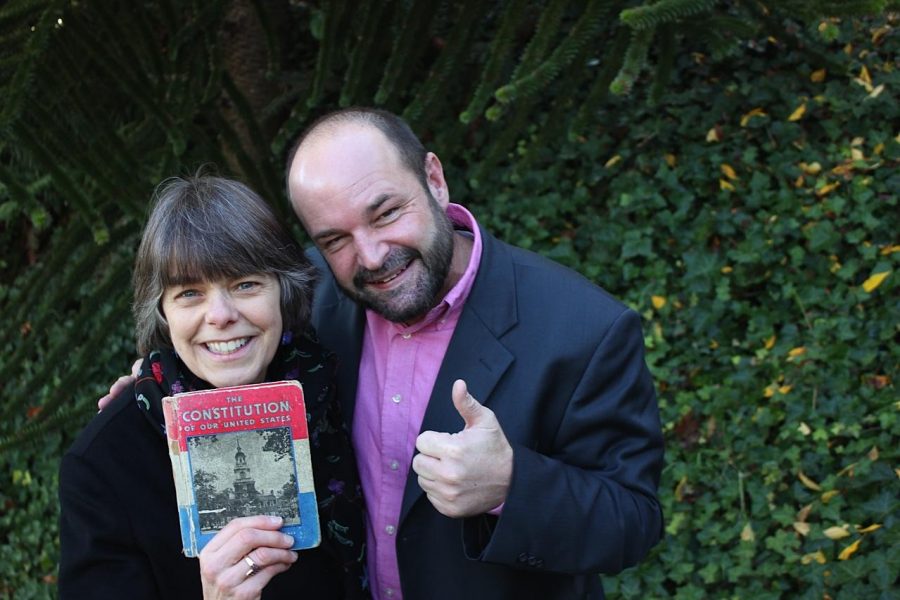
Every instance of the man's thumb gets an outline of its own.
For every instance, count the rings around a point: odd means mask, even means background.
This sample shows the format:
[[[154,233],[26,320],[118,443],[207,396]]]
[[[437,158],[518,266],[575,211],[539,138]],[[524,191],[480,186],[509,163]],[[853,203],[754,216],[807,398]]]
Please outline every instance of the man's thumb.
[[[466,428],[474,427],[481,422],[488,411],[472,396],[468,392],[466,382],[460,379],[455,381],[452,390],[452,398],[456,409],[465,422]]]

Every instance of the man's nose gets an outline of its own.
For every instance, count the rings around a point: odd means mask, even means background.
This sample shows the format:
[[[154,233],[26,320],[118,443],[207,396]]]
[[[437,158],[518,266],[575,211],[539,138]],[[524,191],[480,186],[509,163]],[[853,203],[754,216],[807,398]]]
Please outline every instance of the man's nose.
[[[360,266],[370,271],[374,271],[380,269],[383,265],[387,254],[389,250],[389,245],[379,240],[370,238],[365,238],[356,240],[357,254],[357,259]]]

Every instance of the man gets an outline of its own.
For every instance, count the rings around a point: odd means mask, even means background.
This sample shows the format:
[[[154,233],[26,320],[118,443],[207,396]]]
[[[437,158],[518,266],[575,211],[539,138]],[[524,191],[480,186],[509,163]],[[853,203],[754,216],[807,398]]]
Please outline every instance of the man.
[[[319,252],[312,253],[324,272],[315,299],[313,321],[323,343],[339,356],[338,391],[351,427],[367,507],[369,579],[376,599],[548,598],[603,598],[598,573],[615,573],[641,560],[662,535],[662,517],[656,494],[662,462],[662,436],[652,383],[643,358],[643,341],[638,316],[576,273],[529,252],[506,245],[482,230],[467,210],[451,203],[441,164],[398,117],[379,110],[355,108],[324,115],[302,135],[287,165],[291,203]]]

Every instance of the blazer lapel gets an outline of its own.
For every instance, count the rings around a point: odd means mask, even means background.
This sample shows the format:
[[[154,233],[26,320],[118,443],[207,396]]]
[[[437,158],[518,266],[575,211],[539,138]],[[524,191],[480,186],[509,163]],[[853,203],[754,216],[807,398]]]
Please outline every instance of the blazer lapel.
[[[420,431],[459,432],[465,424],[452,403],[451,392],[455,379],[465,379],[471,394],[481,403],[490,406],[492,391],[515,358],[500,341],[500,337],[517,322],[517,314],[514,269],[512,262],[503,244],[488,234],[481,228],[483,247],[479,271],[454,332],[438,374]],[[401,524],[412,506],[423,494],[414,471],[410,469],[406,483],[400,517]]]

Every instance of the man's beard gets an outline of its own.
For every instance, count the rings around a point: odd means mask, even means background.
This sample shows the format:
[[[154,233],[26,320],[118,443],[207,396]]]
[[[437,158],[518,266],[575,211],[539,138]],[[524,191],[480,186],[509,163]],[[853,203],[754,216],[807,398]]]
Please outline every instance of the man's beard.
[[[344,290],[358,302],[392,322],[405,323],[413,322],[424,316],[436,304],[449,272],[453,256],[454,234],[452,223],[436,202],[428,200],[434,217],[435,232],[427,247],[420,251],[404,246],[391,249],[380,268],[376,270],[359,269],[353,277],[353,290]],[[415,281],[407,281],[399,288],[383,292],[373,291],[366,286],[367,282],[380,280],[396,269],[409,264],[414,260],[419,260],[422,268]]]

